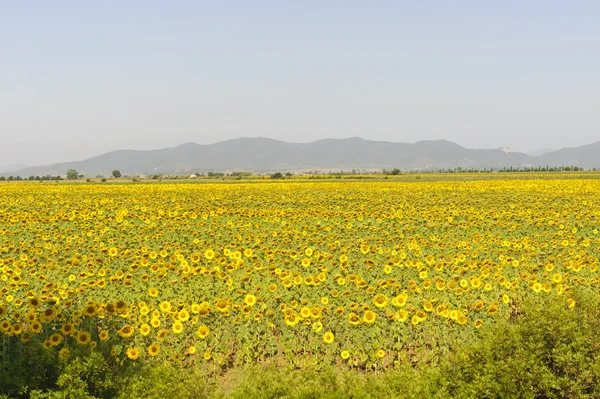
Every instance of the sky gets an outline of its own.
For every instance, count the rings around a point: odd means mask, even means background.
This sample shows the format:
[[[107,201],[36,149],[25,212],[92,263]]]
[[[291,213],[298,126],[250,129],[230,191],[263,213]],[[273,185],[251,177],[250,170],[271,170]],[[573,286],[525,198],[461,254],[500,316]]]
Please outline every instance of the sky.
[[[522,151],[578,146],[600,140],[600,0],[394,1],[317,0],[289,1],[114,0],[92,1],[0,0],[0,165],[15,164],[37,165],[83,159],[117,149],[155,149],[191,142],[206,144],[241,137],[267,137],[292,142],[308,142],[320,139],[353,137],[400,142],[447,139],[469,148],[509,147]]]

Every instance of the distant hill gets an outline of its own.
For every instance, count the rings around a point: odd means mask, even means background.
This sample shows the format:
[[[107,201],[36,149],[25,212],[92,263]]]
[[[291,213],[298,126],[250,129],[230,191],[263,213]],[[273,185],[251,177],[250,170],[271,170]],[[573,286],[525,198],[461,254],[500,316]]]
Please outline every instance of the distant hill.
[[[559,165],[567,166],[572,165],[587,168],[600,168],[600,141],[578,147],[566,148],[544,154],[536,158],[538,163],[542,165],[556,166]]]
[[[87,176],[108,175],[116,168],[125,174],[182,174],[212,171],[243,171],[262,172],[296,170],[327,169],[384,169],[423,170],[445,168],[491,168],[557,165],[576,165],[588,168],[600,166],[600,142],[576,148],[560,150],[537,157],[513,151],[508,148],[488,149],[468,149],[447,140],[423,141],[410,144],[366,140],[359,138],[337,139],[326,139],[308,143],[291,143],[265,138],[241,138],[208,145],[187,143],[171,148],[156,150],[118,150],[80,161],[24,168],[12,173],[19,176],[65,174],[67,170],[72,168]]]

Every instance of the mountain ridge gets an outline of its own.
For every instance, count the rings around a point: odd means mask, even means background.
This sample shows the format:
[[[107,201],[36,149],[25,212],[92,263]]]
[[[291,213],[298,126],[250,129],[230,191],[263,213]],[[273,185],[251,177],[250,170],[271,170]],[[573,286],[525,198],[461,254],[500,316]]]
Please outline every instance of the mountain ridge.
[[[469,149],[448,140],[424,140],[413,143],[368,140],[358,137],[339,139],[327,138],[307,143],[291,143],[275,139],[260,137],[242,137],[209,144],[186,142],[173,147],[151,150],[118,149],[81,160],[29,167],[10,172],[6,171],[0,175],[64,175],[68,169],[74,169],[86,175],[109,175],[114,168],[128,174],[181,174],[212,171],[241,171],[262,172],[321,169],[353,169],[366,170],[399,168],[405,170],[425,170],[455,168],[489,168],[573,165],[588,168],[600,167],[600,141],[582,146],[556,150],[536,157],[502,147],[494,149]]]

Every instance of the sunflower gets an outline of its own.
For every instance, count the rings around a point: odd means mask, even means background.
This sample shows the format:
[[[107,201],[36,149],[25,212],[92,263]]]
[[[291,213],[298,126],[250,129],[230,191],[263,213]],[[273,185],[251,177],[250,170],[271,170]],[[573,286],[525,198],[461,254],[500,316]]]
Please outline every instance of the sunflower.
[[[132,337],[135,331],[134,328],[130,325],[124,325],[118,332],[118,334],[123,338],[127,338]]]
[[[375,321],[377,316],[376,313],[370,310],[367,310],[363,315],[363,321],[368,324],[373,324]]]
[[[360,320],[359,316],[352,312],[349,315],[348,320],[350,324],[355,326],[360,324],[361,322],[361,318]]]
[[[89,305],[88,305],[83,309],[82,313],[84,316],[91,317],[95,316],[97,313],[97,311],[95,305],[91,304]]]
[[[197,330],[197,336],[202,339],[206,339],[208,336],[210,332],[210,329],[206,326],[202,325],[204,326],[200,326]]]
[[[454,309],[450,311],[449,310],[448,317],[453,320],[457,320],[460,314],[460,312],[458,310]]]
[[[138,359],[140,355],[140,352],[138,348],[136,347],[130,347],[126,349],[126,354],[129,359],[134,360]]]
[[[429,301],[427,301],[423,303],[423,307],[426,312],[432,312],[433,310],[433,304]]]
[[[207,249],[204,253],[204,257],[209,260],[211,260],[215,258],[215,252],[211,249]]]
[[[156,343],[154,343],[150,345],[147,350],[148,355],[153,357],[158,355],[160,353],[161,347],[160,349],[160,344]]]
[[[12,329],[12,325],[8,320],[7,322],[6,320],[1,323],[0,324],[0,330],[1,330],[6,333],[7,333]],[[41,325],[40,328],[41,330]]]
[[[200,317],[204,317],[208,315],[210,312],[210,307],[208,303],[209,302],[203,302],[203,303],[199,305],[198,314]]]
[[[397,320],[401,322],[405,322],[408,318],[409,314],[407,311],[403,310],[400,310],[398,311]]]
[[[385,357],[386,354],[384,350],[381,349],[377,351],[376,354],[378,358],[382,358]]]
[[[300,313],[301,317],[305,318],[309,318],[310,317],[312,313],[310,308],[305,306],[300,309]]]
[[[146,336],[150,334],[151,328],[148,324],[144,323],[140,326],[140,333],[142,336]]]
[[[123,300],[118,300],[115,304],[116,312],[119,313],[125,313],[127,309],[127,305],[125,301]]]
[[[294,326],[298,324],[299,319],[296,318],[294,314],[290,314],[290,315],[285,316],[285,324],[289,326]]]
[[[186,322],[190,317],[190,313],[185,309],[183,309],[177,313],[177,319],[181,322]]]
[[[312,323],[312,329],[316,332],[320,332],[323,328],[323,324],[321,322],[317,321],[317,322]]]
[[[192,313],[193,314],[197,315],[199,313],[200,309],[200,305],[196,303],[193,303],[190,308]]]
[[[171,303],[168,301],[162,301],[159,306],[160,310],[164,313],[169,313],[171,309]]]
[[[106,341],[110,338],[110,335],[108,331],[104,330],[103,330],[99,332],[98,336],[100,340],[101,341],[105,342]]]
[[[91,337],[89,333],[87,332],[78,332],[76,336],[77,343],[84,345],[85,344],[89,344],[91,341]]]
[[[63,336],[60,334],[57,333],[53,334],[48,338],[52,345],[53,346],[57,346],[61,344],[63,340]]]
[[[30,306],[34,308],[38,308],[40,306],[40,302],[38,298],[33,297],[28,300],[29,307]]]
[[[322,313],[321,309],[317,307],[315,307],[311,309],[311,317],[315,318],[317,319],[321,317]]]
[[[404,307],[407,303],[407,297],[404,295],[400,295],[392,299],[392,305],[398,307]]]
[[[244,303],[249,306],[253,306],[256,304],[257,300],[256,296],[252,295],[253,294],[249,294],[245,296]]]
[[[384,308],[388,303],[388,298],[386,295],[382,294],[379,294],[374,297],[373,301],[376,307],[380,308]]]
[[[41,323],[36,321],[31,324],[31,332],[36,333],[36,334],[41,332],[42,328],[42,324]]]
[[[499,305],[498,302],[493,302],[489,307],[487,311],[489,315],[494,315],[498,312],[499,308],[498,310]]]
[[[112,314],[116,313],[117,309],[115,304],[111,303],[108,303],[105,308],[106,312],[110,314]]]
[[[485,304],[483,300],[480,300],[476,302],[474,306],[474,310],[479,311],[483,310]]]
[[[153,317],[150,322],[150,323],[153,328],[157,328],[160,327],[161,323],[161,322],[159,318],[155,318]]]
[[[334,339],[335,338],[333,333],[331,331],[327,331],[323,336],[323,342],[327,344],[329,344],[333,343]]]
[[[342,359],[346,360],[347,359],[350,357],[350,352],[347,350],[343,350],[340,355]]]
[[[21,323],[17,323],[12,326],[12,332],[11,330],[12,335],[18,335],[22,333],[22,330],[23,328]]]
[[[179,321],[178,320],[174,322],[172,326],[172,331],[177,334],[179,334],[183,332],[183,324]]]
[[[56,315],[57,311],[53,308],[48,308],[41,313],[40,317],[43,322],[49,322],[53,320]]]
[[[229,306],[229,302],[225,299],[217,299],[215,303],[217,310],[224,313],[225,312],[227,311]]]

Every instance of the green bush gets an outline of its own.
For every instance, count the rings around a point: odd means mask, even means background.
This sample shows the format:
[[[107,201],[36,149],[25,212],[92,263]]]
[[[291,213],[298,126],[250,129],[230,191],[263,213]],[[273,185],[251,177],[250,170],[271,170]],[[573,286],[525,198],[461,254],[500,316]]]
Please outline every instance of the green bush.
[[[444,378],[440,383],[451,397],[476,397],[565,398],[600,398],[600,319],[598,294],[580,293],[577,297],[577,306],[573,309],[566,308],[563,302],[549,300],[539,304],[531,303],[525,304],[517,320],[498,324],[480,341],[460,346],[442,365]]]

